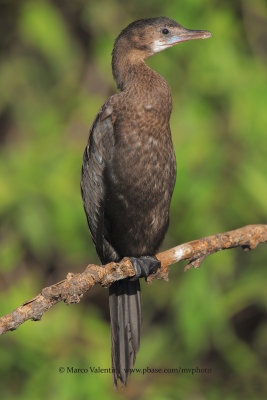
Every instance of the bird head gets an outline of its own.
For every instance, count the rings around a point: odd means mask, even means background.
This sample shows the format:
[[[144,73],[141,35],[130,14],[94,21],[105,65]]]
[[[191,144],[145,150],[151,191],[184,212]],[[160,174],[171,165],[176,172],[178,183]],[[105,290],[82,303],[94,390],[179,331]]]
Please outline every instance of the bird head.
[[[166,17],[160,17],[156,18],[153,18],[138,20],[128,25],[119,35],[115,41],[112,56],[112,69],[114,78],[117,84],[118,88],[122,90],[127,79],[127,75],[130,67],[141,63],[147,58],[178,43],[189,40],[196,39],[204,39],[212,36],[210,32],[202,30],[190,30],[185,28],[177,22]]]
[[[192,30],[185,28],[177,22],[166,17],[159,17],[157,18],[152,18],[139,20],[132,23],[123,30],[115,41],[114,50],[119,45],[123,45],[127,48],[128,52],[133,54],[137,57],[144,59],[152,55],[181,42],[196,39],[204,39],[209,38],[213,35],[205,30]]]

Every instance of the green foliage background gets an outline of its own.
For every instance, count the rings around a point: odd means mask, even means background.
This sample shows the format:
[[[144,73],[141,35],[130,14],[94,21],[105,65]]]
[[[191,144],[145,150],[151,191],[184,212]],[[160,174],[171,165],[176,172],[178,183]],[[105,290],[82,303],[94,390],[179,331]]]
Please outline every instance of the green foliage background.
[[[1,1],[0,39],[0,314],[4,315],[35,295],[45,286],[64,278],[68,271],[81,271],[86,264],[97,260],[88,230],[80,196],[79,184],[82,155],[91,122],[104,100],[116,90],[111,74],[110,57],[114,39],[123,27],[137,18],[166,15],[193,29],[209,29],[213,34],[213,39],[183,43],[148,60],[148,64],[166,78],[172,90],[174,107],[171,124],[178,165],[178,176],[171,208],[171,223],[163,248],[217,232],[230,230],[251,223],[267,223],[267,141],[266,136],[267,114],[266,66],[267,48],[266,29],[267,13],[265,0],[225,0],[135,1],[109,0]],[[139,368],[212,368],[212,374],[133,374],[126,390],[114,392],[110,374],[60,374],[57,368],[71,366],[75,368],[110,367],[110,338],[108,314],[107,290],[95,287],[79,305],[66,306],[61,303],[43,316],[42,322],[27,322],[14,333],[8,333],[1,338],[0,353],[0,393],[1,399],[136,399],[266,399],[267,334],[266,247],[262,246],[248,254],[239,249],[219,253],[208,258],[200,270],[191,270],[185,274],[180,264],[171,268],[169,283],[156,282],[151,286],[143,285],[144,321],[141,347],[135,366]]]

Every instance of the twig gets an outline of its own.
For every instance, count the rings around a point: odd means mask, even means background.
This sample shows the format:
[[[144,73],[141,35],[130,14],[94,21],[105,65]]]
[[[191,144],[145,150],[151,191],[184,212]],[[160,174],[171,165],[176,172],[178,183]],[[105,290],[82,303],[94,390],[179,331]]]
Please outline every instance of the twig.
[[[112,262],[104,266],[100,266],[89,264],[83,272],[75,274],[69,273],[65,279],[55,284],[45,288],[34,298],[26,302],[12,312],[0,318],[0,334],[17,329],[21,324],[30,319],[36,321],[40,320],[43,314],[58,302],[63,301],[67,304],[74,303],[78,303],[84,294],[93,286],[98,283],[106,288],[116,281],[129,277],[134,276],[135,272],[129,258],[124,258],[121,262],[117,263]],[[267,242],[267,225],[257,225],[250,225],[228,232],[215,234],[201,239],[188,242],[155,255],[161,262],[161,266],[157,272],[146,279],[149,284],[154,279],[161,279],[168,280],[168,266],[182,260],[189,260],[185,270],[192,268],[199,268],[204,259],[211,254],[226,249],[237,247],[241,247],[245,250],[255,249],[259,243]]]

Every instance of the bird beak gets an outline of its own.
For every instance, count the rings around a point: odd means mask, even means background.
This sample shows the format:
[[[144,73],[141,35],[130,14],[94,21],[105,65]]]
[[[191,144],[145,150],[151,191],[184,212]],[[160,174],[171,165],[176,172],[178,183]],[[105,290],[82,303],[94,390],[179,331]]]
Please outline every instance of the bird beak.
[[[170,45],[171,46],[177,43],[179,43],[185,41],[196,39],[204,39],[212,37],[212,35],[209,31],[203,30],[192,30],[184,28],[182,28],[184,29],[178,33],[180,34],[176,35],[172,36],[172,37],[167,39],[166,44]]]
[[[153,43],[153,48],[152,46],[153,54],[154,54],[181,42],[190,40],[195,39],[204,39],[212,37],[211,33],[205,30],[193,30],[187,29],[182,26],[178,28],[176,32],[173,32],[173,34],[157,40]]]

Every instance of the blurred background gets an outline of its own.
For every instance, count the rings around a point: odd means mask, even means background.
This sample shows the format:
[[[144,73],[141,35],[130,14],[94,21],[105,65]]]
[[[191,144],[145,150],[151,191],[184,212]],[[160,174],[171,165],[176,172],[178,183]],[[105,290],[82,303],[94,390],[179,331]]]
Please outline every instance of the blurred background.
[[[1,0],[0,31],[0,314],[4,315],[35,295],[44,287],[64,278],[68,272],[80,272],[89,263],[98,262],[89,233],[80,195],[80,174],[83,152],[94,116],[105,99],[116,91],[110,65],[114,39],[126,25],[136,19],[163,15],[179,21],[184,26],[193,29],[207,29],[213,33],[213,39],[182,43],[149,59],[148,64],[165,77],[171,88],[173,97],[171,128],[177,157],[178,175],[171,207],[171,224],[162,249],[207,235],[230,230],[249,224],[267,223],[267,139],[266,135],[267,115],[266,65],[267,57],[267,13],[265,0],[224,0],[137,1],[121,0],[31,1]],[[17,331],[1,336],[0,357],[0,394],[2,399],[89,399],[94,398],[117,399],[265,399],[267,395],[267,334],[266,247],[262,245],[253,251],[244,253],[241,249],[225,251],[208,257],[200,269],[184,273],[182,263],[171,267],[169,282],[158,281],[149,286],[142,282],[144,312],[142,341],[136,364],[136,368],[210,368],[212,373],[133,374],[124,391],[114,392],[110,373],[69,374],[57,372],[59,367],[110,368],[110,335],[107,290],[97,286],[83,298],[80,304],[67,306],[61,303],[45,314],[41,322],[26,322]]]

